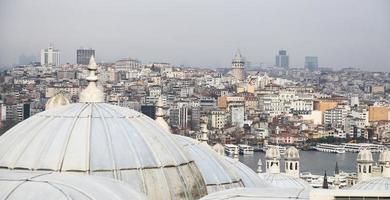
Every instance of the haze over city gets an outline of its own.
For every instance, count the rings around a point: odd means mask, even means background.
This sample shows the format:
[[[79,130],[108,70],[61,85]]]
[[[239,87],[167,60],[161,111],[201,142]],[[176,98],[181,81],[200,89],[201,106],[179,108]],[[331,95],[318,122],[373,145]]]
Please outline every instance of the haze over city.
[[[163,61],[178,65],[212,67],[229,67],[232,57],[237,49],[254,65],[261,63],[273,66],[278,49],[286,49],[290,57],[290,67],[303,67],[305,56],[319,56],[319,67],[331,67],[337,69],[345,67],[354,67],[367,70],[390,71],[390,1],[380,0],[311,1],[307,0],[291,1],[284,0],[238,1],[217,0],[159,1],[155,0],[145,1],[70,0],[64,1],[54,0],[1,0],[0,5],[0,67],[7,67],[18,63],[19,55],[34,55],[39,62],[39,50],[45,48],[51,43],[61,51],[61,63],[75,63],[75,50],[80,47],[95,48],[98,61],[112,62],[124,57],[138,58],[144,62]]]

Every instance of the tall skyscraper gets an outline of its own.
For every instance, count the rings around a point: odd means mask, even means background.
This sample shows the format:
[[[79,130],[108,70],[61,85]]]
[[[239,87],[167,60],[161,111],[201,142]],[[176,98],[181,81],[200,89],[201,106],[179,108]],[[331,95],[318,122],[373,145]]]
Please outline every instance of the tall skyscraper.
[[[41,52],[41,65],[44,66],[60,66],[60,51],[56,49],[55,50],[51,43],[47,49],[42,49]]]
[[[279,50],[278,55],[276,55],[276,66],[286,68],[290,67],[289,66],[289,56],[287,55],[287,51],[285,50]]]
[[[305,59],[305,68],[306,68],[313,71],[313,70],[317,70],[318,68],[318,57],[314,56],[306,56]]]
[[[243,81],[245,78],[245,74],[244,69],[245,63],[244,59],[241,55],[239,51],[238,50],[233,60],[232,61],[232,68],[231,72],[233,76],[234,77],[238,80]]]
[[[77,64],[86,65],[90,64],[89,63],[89,61],[92,55],[93,56],[95,57],[95,50],[91,49],[77,49]]]

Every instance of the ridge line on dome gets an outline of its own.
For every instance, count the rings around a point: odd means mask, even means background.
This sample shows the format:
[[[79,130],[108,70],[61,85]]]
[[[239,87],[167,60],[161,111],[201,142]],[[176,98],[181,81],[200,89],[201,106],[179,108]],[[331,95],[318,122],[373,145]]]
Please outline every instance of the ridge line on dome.
[[[100,115],[103,123],[102,124],[104,128],[104,134],[106,137],[108,143],[107,143],[110,155],[111,155],[111,159],[113,166],[113,170],[114,178],[116,179],[118,178],[117,169],[117,159],[114,154],[113,152],[112,139],[110,134],[109,134],[107,122],[104,117],[104,116],[99,109],[96,109],[98,114]]]
[[[73,131],[77,122],[79,119],[79,117],[74,117],[73,121],[72,122],[71,129],[70,127],[69,132],[66,138],[66,140],[65,145],[61,151],[60,157],[60,162],[58,167],[59,171],[62,171],[63,166],[65,157],[69,143],[69,141],[73,133]],[[83,104],[77,116],[80,116],[83,111],[88,107],[88,104]]]
[[[130,151],[132,151],[136,157],[135,161],[139,167],[135,169],[142,169],[141,167],[141,163],[139,162],[141,157],[137,151],[135,150],[133,141],[130,138],[125,127],[124,127],[122,123],[118,123],[120,124],[118,125],[121,130],[122,133],[127,140],[126,142],[129,146]],[[114,113],[124,115],[115,109],[108,109],[103,106],[100,107],[107,112],[111,113],[113,115]],[[147,191],[147,188],[144,182],[142,182],[143,190],[143,191]],[[142,178],[143,179],[145,178],[144,174],[142,170],[140,170],[140,175]],[[125,116],[124,118],[122,118],[120,119],[126,120]],[[120,168],[119,170],[121,170]]]
[[[26,150],[29,146],[27,144],[26,146],[17,152],[16,159],[14,159],[12,163],[10,163],[13,168],[15,168],[16,163],[17,163],[22,155]],[[28,143],[32,143],[30,142],[33,141],[37,135],[38,135],[42,132],[38,131],[41,129],[37,129],[37,131],[29,138]],[[39,123],[39,127],[41,128],[48,124],[51,121],[46,119],[48,118],[44,119],[44,122]]]

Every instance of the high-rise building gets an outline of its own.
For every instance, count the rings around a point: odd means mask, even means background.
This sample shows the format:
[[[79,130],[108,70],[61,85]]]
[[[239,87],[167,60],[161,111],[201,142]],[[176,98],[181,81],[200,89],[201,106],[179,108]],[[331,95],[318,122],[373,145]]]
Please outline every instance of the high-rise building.
[[[245,63],[244,59],[241,55],[239,51],[238,50],[233,60],[232,61],[231,73],[235,79],[241,81],[245,79],[245,74],[244,69]]]
[[[51,43],[47,49],[42,49],[41,52],[41,65],[44,66],[60,66],[60,51],[56,49],[55,50]]]
[[[310,70],[313,71],[318,69],[318,57],[314,56],[306,56],[305,59],[305,68]]]
[[[276,55],[276,66],[286,68],[290,67],[289,66],[289,56],[287,55],[287,51],[285,50],[279,50],[278,55]]]
[[[77,49],[77,54],[76,52],[77,58],[77,64],[86,65],[90,64],[89,63],[89,61],[92,55],[93,56],[95,57],[95,50],[93,49]]]

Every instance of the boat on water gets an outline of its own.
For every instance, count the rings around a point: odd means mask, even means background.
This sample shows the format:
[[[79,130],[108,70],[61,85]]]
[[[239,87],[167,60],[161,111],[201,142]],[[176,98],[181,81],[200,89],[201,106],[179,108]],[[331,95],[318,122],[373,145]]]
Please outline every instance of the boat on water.
[[[246,144],[240,144],[238,145],[239,149],[239,154],[246,155],[253,155],[254,153],[254,147],[251,146]]]
[[[262,151],[266,152],[268,148],[274,146],[278,147],[281,155],[285,155],[284,154],[287,148],[283,146],[275,145],[266,145],[268,146],[263,146]]]
[[[228,155],[238,155],[239,153],[239,146],[232,144],[226,144],[224,145],[225,149],[225,153]]]
[[[304,180],[310,184],[313,188],[322,188],[323,182],[323,175],[315,175],[310,172],[303,172],[301,173],[300,174],[300,178]],[[351,174],[343,172],[340,172],[339,177],[339,183],[340,183],[339,187],[342,188],[347,187],[348,185],[348,177],[352,176],[351,175]],[[335,176],[328,176],[328,179],[327,179],[329,187],[331,188],[335,188],[335,180],[336,180]]]
[[[364,148],[368,148],[368,149],[372,151],[370,152],[377,153],[382,151],[386,148],[384,147],[386,146],[377,144],[363,143],[343,143],[344,147],[347,152],[356,152],[356,153],[360,151],[360,150]]]
[[[320,143],[321,144],[317,144],[315,148],[318,151],[332,153],[345,153],[346,151],[344,147],[344,145],[336,145],[332,144]]]

